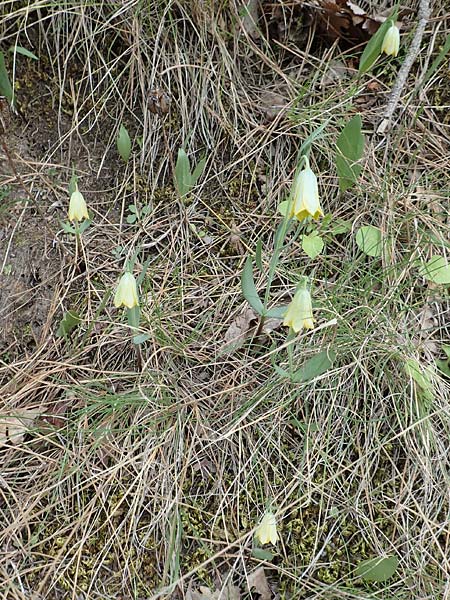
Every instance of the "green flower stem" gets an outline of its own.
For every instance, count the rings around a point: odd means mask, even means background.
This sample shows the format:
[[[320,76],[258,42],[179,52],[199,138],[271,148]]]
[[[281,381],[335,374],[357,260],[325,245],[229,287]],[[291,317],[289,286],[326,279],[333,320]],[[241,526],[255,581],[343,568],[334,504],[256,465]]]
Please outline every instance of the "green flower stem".
[[[292,382],[294,370],[293,359],[293,344],[289,343],[296,337],[297,334],[290,328],[288,334],[286,338],[285,344],[287,344],[287,348],[289,364],[289,374]]]
[[[279,261],[279,258],[283,248],[284,242],[289,224],[291,220],[288,216],[289,214],[290,205],[293,200],[292,198],[289,203],[288,208],[281,227],[280,233],[277,237],[277,240],[272,258],[270,264],[268,278],[265,293],[263,305],[265,312],[267,309],[268,302],[269,300],[271,287]]]
[[[75,266],[78,262],[78,258],[80,253],[80,249],[82,248],[81,243],[81,236],[79,228],[79,223],[75,220],[73,223],[75,234]]]
[[[273,255],[270,262],[268,277],[263,304],[263,314],[261,315],[258,327],[255,333],[255,337],[257,337],[261,334],[265,320],[265,315],[270,297],[270,293],[272,284],[279,261],[281,253],[285,247],[284,244],[286,236],[291,220],[289,216],[292,203],[294,202],[294,196],[292,191],[291,191],[285,213],[279,233],[276,237],[276,242]],[[309,160],[306,155],[302,155],[300,158],[294,179],[295,181],[304,162],[306,167],[309,167]]]
[[[263,305],[265,312],[267,309],[267,305],[269,300],[271,287],[279,261],[280,255],[284,247],[284,243],[289,225],[291,221],[289,215],[292,203],[294,202],[294,197],[292,192],[291,192],[279,235],[277,237],[274,253],[270,262],[269,272]],[[295,176],[294,181],[297,176],[297,172],[300,170],[303,161],[306,161],[306,165],[310,165],[308,159],[304,154],[300,159],[298,169]]]
[[[261,334],[264,324],[266,318],[265,315],[270,296],[271,287],[279,261],[279,258],[283,248],[287,230],[291,220],[288,216],[291,204],[293,201],[293,196],[291,195],[287,208],[277,240],[272,258],[270,262],[269,272],[266,287],[263,305],[263,313],[260,318],[257,330],[256,329],[255,337],[257,337]]]
[[[291,221],[289,215],[291,206],[294,201],[294,196],[291,190],[288,203],[279,235],[277,236],[277,240],[272,258],[270,264],[267,284],[263,303],[264,311],[267,311],[267,305],[269,300],[271,287],[279,261],[280,255],[284,247],[284,243],[289,225]],[[294,183],[300,170],[304,161],[306,168],[309,168],[309,160],[306,155],[302,155],[299,161],[298,167],[294,179]]]
[[[79,225],[78,221],[75,221],[74,228],[75,226],[75,234],[76,238],[77,246],[81,247],[81,234]]]

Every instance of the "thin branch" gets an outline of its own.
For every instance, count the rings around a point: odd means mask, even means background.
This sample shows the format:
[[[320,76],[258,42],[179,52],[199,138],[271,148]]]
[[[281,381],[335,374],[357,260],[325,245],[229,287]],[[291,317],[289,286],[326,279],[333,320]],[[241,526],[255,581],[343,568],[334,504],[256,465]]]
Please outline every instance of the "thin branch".
[[[407,80],[410,70],[419,53],[421,44],[427,23],[430,17],[431,10],[429,0],[420,0],[418,15],[418,24],[414,36],[403,64],[399,71],[396,81],[389,96],[385,112],[384,117],[377,130],[378,133],[384,133],[389,126],[393,115],[396,109]]]

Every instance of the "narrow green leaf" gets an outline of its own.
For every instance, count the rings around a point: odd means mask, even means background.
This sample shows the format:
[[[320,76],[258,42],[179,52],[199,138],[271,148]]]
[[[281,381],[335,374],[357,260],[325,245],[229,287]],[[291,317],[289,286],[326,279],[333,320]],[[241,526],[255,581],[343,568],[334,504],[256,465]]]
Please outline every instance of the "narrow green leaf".
[[[274,239],[274,244],[275,248],[277,248],[280,242],[282,234],[284,230],[284,222],[281,222],[278,226],[275,232]]]
[[[382,239],[381,230],[378,228],[370,225],[368,226],[364,226],[359,229],[356,234],[356,242],[360,250],[369,256],[376,257],[381,256],[382,250]]]
[[[131,140],[129,134],[127,130],[123,124],[121,124],[119,130],[117,141],[117,149],[119,154],[124,162],[128,162],[131,152]]]
[[[285,200],[280,203],[277,208],[278,212],[283,216],[286,216],[286,213],[290,202],[289,200]]]
[[[339,179],[339,186],[341,191],[345,191],[355,184],[359,176],[362,169],[361,165],[357,164],[363,155],[365,140],[361,130],[362,126],[361,116],[358,114],[353,117],[345,126],[338,138],[337,143],[338,152],[336,156],[336,166]]]
[[[409,359],[405,361],[404,367],[405,371],[415,382],[419,386],[419,390],[423,395],[423,397],[429,400],[434,400],[433,374],[429,367],[420,365],[418,361],[414,359]]]
[[[134,250],[133,254],[131,256],[126,262],[124,269],[126,271],[128,271],[132,273],[134,271],[134,267],[138,258],[139,252],[140,254],[141,248],[139,244]],[[139,287],[140,283],[140,282],[138,278],[137,283]]]
[[[276,373],[280,376],[284,378],[290,378],[290,376],[289,372],[283,369],[274,363],[272,365]]]
[[[63,318],[61,321],[56,333],[59,337],[63,337],[67,339],[67,338],[73,330],[82,320],[80,316],[74,311],[69,310],[65,313]]]
[[[268,313],[264,316],[272,318],[277,318],[279,319],[284,318],[286,312],[288,307],[286,304],[282,306],[275,307],[266,312]]]
[[[446,360],[436,360],[436,364],[439,370],[445,375],[450,378],[450,360],[448,359]]]
[[[195,186],[198,180],[202,174],[203,173],[206,162],[206,157],[203,157],[196,166],[192,174],[191,179],[191,187]]]
[[[91,224],[91,219],[85,219],[78,227],[78,231],[81,235],[84,231],[88,230],[87,229]]]
[[[29,58],[36,60],[40,59],[33,53],[25,48],[24,48],[20,46],[13,46],[8,50],[13,53],[17,53]]]
[[[391,556],[387,557],[379,557],[362,561],[358,565],[355,572],[358,577],[370,582],[385,582],[394,574],[398,566],[399,562],[396,556]]]
[[[437,284],[448,285],[450,284],[450,266],[442,256],[433,256],[427,263],[422,265],[419,269],[420,275],[426,279]]]
[[[74,234],[76,233],[75,229],[70,223],[66,222],[60,222],[62,228],[64,232],[65,233],[70,234]]]
[[[302,144],[298,152],[298,159],[304,155],[308,156],[310,152],[311,147],[314,142],[322,137],[323,132],[329,124],[330,120],[329,119],[311,133],[305,140]]]
[[[294,374],[292,380],[296,383],[301,383],[309,381],[323,374],[331,368],[336,358],[336,353],[331,349],[320,352],[305,362]]]
[[[389,17],[380,27],[376,33],[372,37],[367,44],[360,59],[359,70],[360,75],[361,74],[365,73],[371,68],[381,53],[382,42],[387,31],[396,19],[398,10],[396,7]]]
[[[146,259],[143,265],[140,273],[138,277],[137,278],[137,287],[141,286],[143,282],[150,264],[152,260],[153,260],[151,256],[150,257]]]
[[[14,104],[13,103],[13,97],[14,95],[12,86],[7,71],[5,62],[4,53],[0,51],[0,95],[5,96],[10,105]]]
[[[186,153],[183,148],[178,149],[178,154],[177,161],[175,167],[175,185],[177,189],[179,196],[183,197],[188,194],[191,188],[191,177],[190,162],[188,157]]]
[[[305,253],[312,259],[316,258],[322,251],[324,247],[324,243],[322,238],[316,233],[318,232],[314,232],[308,235],[303,235],[302,240],[302,248]]]
[[[77,187],[77,184],[78,178],[74,173],[71,178],[69,182],[68,188],[69,196],[70,196],[76,191]]]
[[[438,56],[437,56],[428,70],[423,81],[422,86],[425,84],[436,71],[450,50],[450,33],[446,39],[442,48]]]
[[[290,376],[289,372],[283,369],[276,364],[277,353],[273,351],[275,351],[277,347],[277,346],[275,342],[271,347],[269,352],[270,358],[271,363],[274,370],[280,377],[288,379],[290,378]]]
[[[255,261],[256,265],[260,271],[261,272],[263,272],[262,255],[262,240],[263,239],[259,238],[256,245],[255,256]]]
[[[245,263],[244,268],[242,273],[241,282],[242,291],[244,296],[251,306],[259,315],[263,315],[264,311],[263,305],[260,299],[254,283],[252,261],[251,257],[248,257]]]

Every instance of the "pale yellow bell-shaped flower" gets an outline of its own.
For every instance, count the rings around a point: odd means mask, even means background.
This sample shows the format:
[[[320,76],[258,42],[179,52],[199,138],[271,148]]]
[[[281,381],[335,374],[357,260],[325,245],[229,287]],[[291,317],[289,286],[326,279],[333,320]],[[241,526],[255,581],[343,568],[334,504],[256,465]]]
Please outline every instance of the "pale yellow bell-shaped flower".
[[[295,216],[300,222],[309,216],[315,219],[319,218],[319,216],[323,216],[323,212],[320,206],[319,199],[318,184],[316,176],[311,169],[307,160],[306,166],[298,175],[294,184],[293,197],[291,204],[290,217]]]
[[[395,57],[398,55],[400,43],[400,33],[398,28],[393,24],[392,24],[385,34],[382,44],[381,51],[388,55]]]
[[[125,306],[130,309],[139,305],[139,303],[136,280],[132,273],[127,272],[122,275],[117,288],[114,299],[114,304],[116,307]]]
[[[75,221],[79,222],[85,219],[89,219],[89,215],[87,210],[87,206],[83,196],[81,192],[77,188],[71,195],[69,205],[68,215],[69,221]]]
[[[262,544],[266,544],[270,542],[271,544],[275,545],[278,539],[278,536],[275,515],[271,512],[266,512],[256,529],[255,534],[256,539]]]
[[[312,329],[314,326],[314,321],[312,311],[312,302],[310,292],[306,287],[298,289],[288,307],[284,318],[283,325],[290,327],[296,334],[303,329]]]

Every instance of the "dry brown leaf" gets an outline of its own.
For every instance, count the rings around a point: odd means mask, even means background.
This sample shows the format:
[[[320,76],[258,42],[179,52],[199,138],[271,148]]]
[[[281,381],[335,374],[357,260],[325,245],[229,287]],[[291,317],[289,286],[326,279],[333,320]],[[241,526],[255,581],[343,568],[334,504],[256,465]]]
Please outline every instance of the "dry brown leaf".
[[[270,90],[264,90],[259,97],[259,105],[262,110],[267,121],[273,121],[278,115],[282,111],[287,107],[288,103],[287,97],[278,92]]]
[[[256,325],[258,317],[254,310],[250,308],[246,308],[231,324],[225,334],[224,339],[224,351],[231,352],[241,347],[249,333]]]
[[[234,222],[232,222],[230,230],[230,237],[229,242],[235,249],[241,253],[245,253],[245,248],[241,240],[242,236],[242,232],[238,228]]]
[[[260,16],[260,0],[249,0],[244,2],[240,11],[242,15],[241,22],[241,27],[251,38],[256,39],[260,38],[260,33],[258,23]]]
[[[317,30],[320,37],[324,37],[331,40],[341,39],[353,44],[362,42],[367,40],[368,36],[366,32],[361,28],[366,19],[361,14],[356,14],[353,8],[354,5],[349,6],[345,0],[336,0],[335,2],[328,0],[320,0],[319,9],[314,12],[317,19]]]
[[[438,323],[432,308],[429,304],[425,304],[422,310],[418,315],[420,326],[419,338],[420,338],[422,347],[434,355],[438,355],[440,351],[438,344],[432,339],[434,331]]]
[[[266,577],[265,572],[263,567],[259,567],[253,572],[248,576],[248,586],[250,593],[253,587],[260,596],[260,600],[271,600],[272,596],[273,596]]]
[[[0,447],[7,444],[12,444],[17,445],[22,443],[27,432],[33,427],[35,419],[37,419],[45,410],[44,408],[31,410],[29,409],[22,409],[13,409],[7,414],[0,414]]]
[[[187,589],[186,596],[187,600],[240,600],[240,591],[238,587],[228,583],[225,587],[219,590],[212,590],[205,586],[200,586],[198,590]]]
[[[346,4],[347,6],[352,12],[355,16],[365,16],[366,14],[365,10],[363,9],[355,3],[354,3],[349,0],[347,0]]]
[[[265,319],[264,322],[262,329],[262,333],[269,334],[273,331],[279,329],[283,323],[283,319],[279,319],[274,317],[270,317]]]

